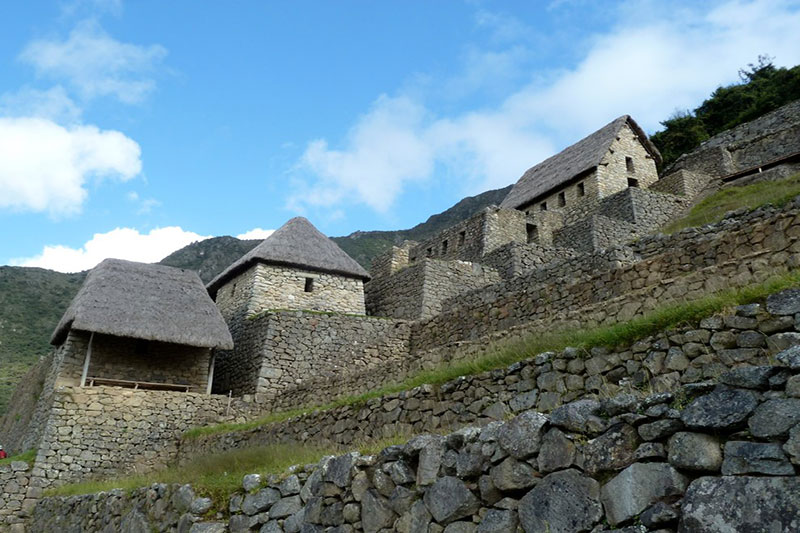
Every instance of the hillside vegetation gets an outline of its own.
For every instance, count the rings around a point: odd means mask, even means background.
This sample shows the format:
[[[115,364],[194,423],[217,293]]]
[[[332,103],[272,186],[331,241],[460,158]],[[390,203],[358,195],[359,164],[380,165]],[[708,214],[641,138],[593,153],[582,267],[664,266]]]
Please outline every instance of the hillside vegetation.
[[[756,65],[750,64],[747,69],[740,70],[741,83],[718,88],[699,106],[691,111],[679,112],[661,123],[666,128],[650,137],[663,156],[663,166],[666,168],[680,156],[693,150],[710,137],[744,123],[755,119],[794,100],[800,99],[800,65],[790,69],[776,68],[768,57],[760,56]]]

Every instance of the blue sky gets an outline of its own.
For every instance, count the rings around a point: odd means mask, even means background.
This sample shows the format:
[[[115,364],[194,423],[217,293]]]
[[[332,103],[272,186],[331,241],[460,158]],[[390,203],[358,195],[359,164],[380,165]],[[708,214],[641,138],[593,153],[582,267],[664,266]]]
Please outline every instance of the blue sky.
[[[785,0],[731,0],[714,2],[596,1],[347,1],[239,2],[67,0],[5,2],[0,30],[0,263],[73,271],[89,268],[107,255],[151,262],[192,241],[212,235],[262,235],[300,213],[328,235],[344,235],[353,231],[409,228],[466,196],[511,184],[529,167],[622,114],[632,114],[650,134],[674,111],[694,107],[719,85],[737,81],[737,70],[767,53],[781,67],[800,64],[800,2]]]

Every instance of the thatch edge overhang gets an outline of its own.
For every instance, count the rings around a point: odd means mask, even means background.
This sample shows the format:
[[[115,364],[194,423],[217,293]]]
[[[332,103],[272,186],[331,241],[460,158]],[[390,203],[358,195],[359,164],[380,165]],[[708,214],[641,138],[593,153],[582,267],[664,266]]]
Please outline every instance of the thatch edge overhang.
[[[633,131],[644,148],[653,159],[658,166],[664,161],[659,151],[636,121],[629,115],[622,115],[573,144],[526,170],[506,197],[501,203],[501,207],[512,209],[522,209],[533,204],[563,188],[578,181],[583,177],[595,170],[622,127],[627,124]],[[613,134],[600,141],[599,145],[593,149],[594,155],[591,159],[591,164],[585,164],[578,170],[568,176],[562,177],[553,184],[545,189],[534,194],[526,194],[527,190],[537,187],[535,183],[530,181],[538,170],[562,158],[579,146],[591,140],[605,130],[609,130],[605,134]]]
[[[57,346],[63,343],[71,330],[110,335],[118,337],[185,345],[199,348],[233,350],[233,338],[219,310],[209,297],[201,280],[195,271],[155,264],[140,263],[116,259],[106,259],[92,269],[51,335],[50,343]],[[160,277],[161,287],[154,286]]]

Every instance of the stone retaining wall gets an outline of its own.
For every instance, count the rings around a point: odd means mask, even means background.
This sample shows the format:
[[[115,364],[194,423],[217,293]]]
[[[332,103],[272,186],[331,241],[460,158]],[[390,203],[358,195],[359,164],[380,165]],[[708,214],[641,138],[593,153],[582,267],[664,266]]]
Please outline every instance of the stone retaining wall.
[[[440,312],[442,302],[447,299],[470,289],[476,289],[500,281],[500,276],[496,271],[481,264],[462,261],[444,261],[426,258],[390,276],[376,279],[366,284],[365,295],[367,310],[371,316],[413,320],[433,316]]]
[[[588,325],[626,320],[668,303],[701,296],[723,288],[740,286],[759,281],[800,264],[800,210],[796,201],[782,210],[769,207],[760,209],[729,225],[724,221],[716,225],[690,229],[668,237],[653,237],[647,242],[654,250],[642,261],[598,272],[591,278],[572,281],[564,278],[542,283],[531,282],[538,276],[535,271],[485,288],[459,295],[458,306],[448,307],[436,317],[413,324],[412,347],[418,357],[421,351],[442,347],[446,343],[479,339],[510,328],[522,326],[529,330],[544,330],[558,324]]]
[[[268,403],[270,410],[295,408],[303,405],[324,402],[349,392],[345,385],[351,376],[378,373],[385,367],[393,367],[397,362],[408,358],[410,330],[406,322],[397,320],[334,314],[319,314],[295,311],[265,313],[248,320],[246,335],[240,337],[237,351],[252,354],[252,358],[259,361],[255,399],[258,404]],[[369,387],[371,380],[360,380],[360,387]]]
[[[45,479],[48,484],[81,480],[91,476],[109,476],[132,471],[143,472],[168,465],[176,455],[178,442],[183,432],[193,427],[235,419],[244,420],[244,415],[249,414],[248,406],[240,401],[221,396],[192,393],[124,389],[112,387],[57,387],[52,396],[52,405],[38,450],[34,471],[35,476]]]
[[[571,348],[559,353],[544,353],[506,368],[460,378],[437,387],[427,386],[370,400],[365,405],[344,407],[312,413],[282,422],[250,430],[182,440],[178,459],[188,461],[195,456],[268,444],[312,441],[347,446],[365,440],[382,438],[396,434],[411,434],[446,431],[467,425],[484,424],[531,408],[545,413],[563,404],[580,398],[608,396],[623,392],[649,390],[660,392],[675,390],[683,384],[713,379],[729,370],[743,366],[768,364],[772,354],[800,342],[800,329],[795,319],[800,320],[800,290],[781,293],[769,299],[768,311],[761,305],[742,306],[732,315],[710,317],[698,323],[642,340],[633,345],[611,351],[598,347],[585,354]],[[788,300],[795,304],[780,304]]]
[[[24,531],[21,524],[32,511],[37,499],[41,496],[42,491],[37,481],[31,479],[30,464],[20,461],[14,461],[8,464],[0,464],[0,531]]]
[[[446,436],[425,434],[367,457],[354,452],[293,469],[282,477],[244,476],[241,490],[225,502],[230,516],[218,515],[207,522],[198,521],[198,511],[210,505],[196,498],[188,487],[178,488],[169,500],[158,494],[159,485],[127,497],[115,492],[69,498],[45,498],[35,509],[31,527],[41,531],[68,530],[97,531],[106,524],[136,523],[143,532],[149,528],[167,531],[377,533],[381,531],[455,533],[534,531],[608,533],[614,530],[648,533],[657,531],[704,532],[756,531],[768,524],[771,531],[794,531],[800,521],[800,350],[793,348],[778,355],[779,366],[741,368],[722,375],[720,384],[686,385],[676,393],[656,393],[642,398],[623,394],[601,401],[585,399],[556,408],[549,416],[529,410],[506,422],[495,421],[481,428],[467,427]]]
[[[575,251],[565,248],[555,248],[547,247],[534,243],[523,244],[519,243],[508,243],[483,257],[480,263],[497,271],[503,279],[509,279],[535,269],[541,268],[558,260],[570,258],[577,255]]]

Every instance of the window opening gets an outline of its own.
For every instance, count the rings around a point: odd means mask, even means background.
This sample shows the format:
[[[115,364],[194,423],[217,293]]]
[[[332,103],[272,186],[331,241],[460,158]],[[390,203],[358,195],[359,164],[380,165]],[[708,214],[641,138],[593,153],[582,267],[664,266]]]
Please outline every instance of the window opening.
[[[465,241],[465,237],[466,233],[465,231],[461,231],[459,234],[458,239],[458,246],[461,247],[464,245]]]
[[[447,254],[448,248],[448,240],[444,240],[442,243],[441,249],[441,253],[443,256]]]
[[[628,187],[639,187],[639,182],[637,179],[631,178],[629,178],[627,179]]]
[[[432,247],[428,247],[426,251],[426,257],[432,257],[433,253],[433,249]]]
[[[625,158],[626,164],[626,168],[628,172],[633,173],[635,172],[634,162],[632,158],[631,157],[627,157]]]
[[[563,207],[566,205],[566,201],[565,192],[560,192],[558,195],[558,203],[559,207]]]
[[[542,202],[544,203],[540,204],[540,210],[543,211],[547,211],[547,202]]]
[[[577,186],[578,196],[581,197],[585,196],[585,186],[583,182],[577,184]]]
[[[314,288],[314,279],[312,278],[305,278],[305,281],[304,292],[309,293],[313,292]]]
[[[532,243],[538,241],[538,230],[536,225],[532,224],[526,224],[527,238],[527,243]]]

